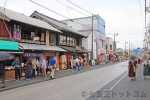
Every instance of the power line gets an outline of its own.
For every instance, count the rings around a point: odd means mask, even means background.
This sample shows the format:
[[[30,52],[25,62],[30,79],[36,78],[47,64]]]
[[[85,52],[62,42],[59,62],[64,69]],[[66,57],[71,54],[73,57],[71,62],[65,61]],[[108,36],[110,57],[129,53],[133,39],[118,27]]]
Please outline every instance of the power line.
[[[92,28],[85,25],[71,19],[70,19],[67,17],[61,14],[50,9],[40,4],[33,1],[34,0],[28,0],[35,4],[40,6],[48,10],[61,16],[67,19],[72,22],[74,22],[81,25],[91,29]]]
[[[80,13],[89,17],[89,15],[83,13],[67,5],[57,0],[54,0],[65,6],[69,7],[69,8],[74,10],[75,11]]]
[[[94,15],[94,14],[80,7],[72,2],[68,0],[67,1],[74,5],[87,12]]]

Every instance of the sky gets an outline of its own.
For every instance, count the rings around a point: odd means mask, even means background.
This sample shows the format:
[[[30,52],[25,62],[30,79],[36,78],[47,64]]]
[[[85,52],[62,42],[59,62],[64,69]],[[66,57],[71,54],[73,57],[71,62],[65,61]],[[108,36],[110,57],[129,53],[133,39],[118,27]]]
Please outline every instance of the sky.
[[[106,36],[114,38],[111,34],[117,33],[120,34],[116,37],[116,41],[120,41],[117,44],[117,48],[121,48],[123,49],[125,48],[124,44],[130,40],[130,42],[134,48],[140,47],[141,49],[143,46],[143,42],[145,30],[144,28],[145,26],[144,14],[145,14],[144,6],[145,6],[144,2],[145,0],[70,0],[70,1],[87,10],[88,11],[92,12],[94,14],[98,14],[105,20]],[[52,12],[37,5],[28,0],[7,0],[5,8],[12,10],[16,12],[24,14],[28,16],[29,16],[36,10],[42,13],[54,18],[58,20],[65,20],[66,18]],[[61,4],[55,0],[32,0],[44,6],[61,14],[69,18],[73,18],[86,17],[86,15],[92,16],[90,14],[73,5],[66,0],[57,0],[75,9],[80,11],[85,14],[81,14]],[[1,1],[0,6],[4,7],[5,3],[6,0],[0,0]],[[149,20],[148,14],[147,15],[147,24]],[[147,6],[149,6],[149,0],[147,0]],[[141,5],[141,11],[143,12],[140,12],[140,7]],[[127,48],[129,48],[129,45],[127,45]],[[140,1],[140,5],[139,5],[139,1]],[[141,17],[142,14],[142,19]]]

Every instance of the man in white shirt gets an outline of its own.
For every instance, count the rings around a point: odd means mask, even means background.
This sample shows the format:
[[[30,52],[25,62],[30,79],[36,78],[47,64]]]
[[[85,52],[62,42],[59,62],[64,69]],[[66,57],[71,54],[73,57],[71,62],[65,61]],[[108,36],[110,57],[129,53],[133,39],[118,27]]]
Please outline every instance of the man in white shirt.
[[[80,71],[79,61],[80,63],[80,61],[78,57],[77,57],[75,61],[76,63],[76,71]]]

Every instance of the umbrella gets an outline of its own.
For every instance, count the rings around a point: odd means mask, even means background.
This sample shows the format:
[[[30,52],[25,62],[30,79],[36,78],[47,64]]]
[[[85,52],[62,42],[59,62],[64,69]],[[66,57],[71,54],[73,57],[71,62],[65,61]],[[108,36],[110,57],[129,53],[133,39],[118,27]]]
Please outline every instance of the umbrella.
[[[0,61],[6,60],[13,59],[13,56],[10,54],[6,52],[2,51],[0,51]]]

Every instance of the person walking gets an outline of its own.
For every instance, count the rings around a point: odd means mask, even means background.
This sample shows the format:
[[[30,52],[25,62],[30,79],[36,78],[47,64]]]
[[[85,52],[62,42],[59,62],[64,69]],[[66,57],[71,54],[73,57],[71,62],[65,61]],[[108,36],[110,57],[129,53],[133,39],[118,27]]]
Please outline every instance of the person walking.
[[[45,57],[43,55],[42,60],[42,65],[41,66],[42,70],[42,74],[44,78],[48,78],[46,77],[46,73],[47,63]]]
[[[83,59],[84,58],[80,57],[80,68],[83,69]]]
[[[39,76],[40,72],[40,68],[41,66],[39,61],[37,59],[36,63],[37,69],[36,68],[37,72],[37,76]]]
[[[5,84],[5,75],[6,71],[5,73],[5,67],[7,67],[5,62],[4,61],[0,61],[0,72],[1,84],[1,88],[5,88],[7,86],[3,85]]]
[[[18,78],[18,76],[21,81],[21,77],[20,70],[21,70],[20,67],[20,62],[18,56],[13,63],[12,64],[12,65],[15,69],[15,78],[17,82]]]
[[[79,72],[80,71],[80,67],[79,63],[80,61],[78,57],[77,57],[75,61],[76,65],[76,71]]]
[[[128,75],[131,79],[132,80],[136,79],[135,78],[135,71],[136,69],[134,64],[135,58],[135,56],[131,56],[129,61],[128,64]]]
[[[55,61],[54,57],[50,57],[49,61],[49,65],[51,70],[50,77],[52,79],[54,79],[55,72],[55,68],[56,60]]]
[[[145,54],[143,58],[143,63],[144,67],[143,68],[143,74],[145,80],[146,78],[146,76],[150,76],[150,65],[148,61],[148,54]]]
[[[36,58],[34,57],[32,61],[32,78],[36,78],[35,77],[36,65],[37,65],[36,62]]]
[[[26,63],[26,80],[31,80],[32,74],[31,76],[32,64],[32,59],[30,58],[29,57]]]

